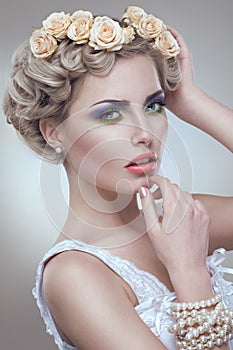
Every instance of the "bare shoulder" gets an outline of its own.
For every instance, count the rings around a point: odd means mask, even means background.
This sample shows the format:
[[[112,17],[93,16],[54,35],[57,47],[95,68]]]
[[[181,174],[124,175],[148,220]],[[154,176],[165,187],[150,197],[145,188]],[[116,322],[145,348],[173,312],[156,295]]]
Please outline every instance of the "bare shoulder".
[[[108,285],[122,286],[121,278],[99,259],[97,257],[85,252],[72,250],[70,251],[65,251],[56,255],[46,264],[43,277],[43,291],[48,300],[56,298],[58,292],[60,298],[62,294],[67,292],[67,286],[74,287],[79,289],[79,296],[81,297],[83,292],[86,294],[88,289],[96,286],[104,283],[105,287]]]
[[[156,348],[159,350],[165,348],[138,316],[133,304],[128,296],[119,276],[115,273],[99,259],[87,253],[76,251],[68,251],[59,254],[49,261],[45,268],[43,282],[43,295],[52,315],[57,328],[63,340],[80,349],[90,350],[94,348],[97,350],[118,350],[131,348],[138,350],[146,347],[149,350]]]
[[[95,256],[81,251],[70,250],[59,253],[49,260],[44,269],[42,290],[43,296],[52,314],[59,332],[63,339],[71,345],[75,344],[76,334],[80,342],[81,334],[85,334],[85,324],[89,323],[97,317],[99,313],[97,309],[102,303],[104,306],[104,298],[109,298],[113,297],[122,299],[127,296],[119,276],[114,273],[111,269]],[[78,324],[74,329],[72,324]],[[75,335],[71,335],[74,331]]]

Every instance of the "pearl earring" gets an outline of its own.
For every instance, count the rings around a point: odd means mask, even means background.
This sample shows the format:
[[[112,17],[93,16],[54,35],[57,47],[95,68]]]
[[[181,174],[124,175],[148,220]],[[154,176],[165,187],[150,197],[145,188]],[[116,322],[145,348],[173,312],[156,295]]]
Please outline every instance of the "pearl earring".
[[[55,152],[58,154],[62,153],[62,147],[61,146],[57,146],[55,149]]]

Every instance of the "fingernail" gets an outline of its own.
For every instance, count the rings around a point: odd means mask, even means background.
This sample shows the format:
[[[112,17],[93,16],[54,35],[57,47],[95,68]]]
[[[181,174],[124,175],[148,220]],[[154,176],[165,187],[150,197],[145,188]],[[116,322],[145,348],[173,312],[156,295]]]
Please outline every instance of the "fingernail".
[[[142,204],[139,192],[137,192],[136,197],[137,204],[139,211],[142,211]]]
[[[142,198],[146,197],[147,191],[146,193],[146,189],[144,187],[140,187],[139,190],[140,198]]]
[[[153,193],[160,187],[156,184],[155,184],[149,189],[151,193]]]
[[[154,200],[155,205],[157,213],[158,213],[158,216],[164,216],[163,205],[163,198],[161,198],[157,200]]]

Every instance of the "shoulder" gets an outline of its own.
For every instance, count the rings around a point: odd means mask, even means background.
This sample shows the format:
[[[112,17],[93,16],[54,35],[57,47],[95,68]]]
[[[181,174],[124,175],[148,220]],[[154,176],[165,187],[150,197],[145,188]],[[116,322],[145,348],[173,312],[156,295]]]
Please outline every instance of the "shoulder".
[[[42,290],[43,298],[48,306],[57,328],[64,339],[71,339],[70,344],[76,344],[77,337],[79,342],[86,341],[89,332],[95,333],[96,324],[102,324],[103,328],[107,327],[107,320],[103,320],[101,314],[104,309],[105,315],[109,320],[110,314],[117,308],[119,303],[127,304],[131,303],[121,282],[121,278],[117,275],[97,257],[81,251],[66,251],[58,254],[49,260],[45,267],[43,277]]]
[[[54,308],[56,312],[61,308],[61,313],[65,312],[61,307],[61,300],[63,304],[63,308],[67,307],[69,310],[71,300],[75,297],[75,306],[84,309],[89,307],[89,300],[95,299],[104,302],[103,297],[112,298],[125,298],[134,308],[137,304],[137,298],[134,292],[127,282],[119,275],[115,272],[99,258],[87,252],[76,250],[71,250],[69,251],[64,251],[52,257],[45,266],[43,275],[42,290],[42,294],[44,299],[50,308]]]
[[[151,349],[166,349],[162,345],[149,329],[142,321],[136,312],[134,307],[123,285],[120,277],[99,259],[87,253],[78,251],[67,251],[59,254],[52,258],[47,264],[44,271],[43,288],[43,295],[51,313],[57,329],[62,337],[62,339],[66,339],[70,344],[82,349],[99,349],[103,350],[114,349],[124,349],[129,348],[137,350],[144,348]],[[136,335],[134,330],[137,329]]]
[[[44,270],[43,279],[43,290],[46,296],[52,297],[54,298],[59,290],[59,295],[61,298],[61,294],[66,292],[68,286],[72,287],[79,290],[79,295],[81,295],[83,291],[87,292],[90,287],[96,287],[96,285],[104,284],[105,287],[113,284],[118,285],[122,285],[120,277],[116,274],[101,260],[97,257],[88,253],[81,251],[71,250],[69,251],[65,251],[58,254],[51,258],[47,263]]]

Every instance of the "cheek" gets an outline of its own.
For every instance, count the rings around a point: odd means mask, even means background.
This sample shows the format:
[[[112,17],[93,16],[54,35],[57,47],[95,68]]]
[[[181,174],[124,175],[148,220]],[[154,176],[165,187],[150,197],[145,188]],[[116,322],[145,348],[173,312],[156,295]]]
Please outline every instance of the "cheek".
[[[161,143],[163,145],[167,135],[168,127],[168,123],[167,118],[165,113],[164,111],[161,115],[157,116],[149,116],[148,125],[149,123],[151,133],[152,133],[154,140],[155,143],[158,147]]]
[[[122,142],[119,138],[119,134],[105,127],[96,127],[95,129],[91,130],[81,133],[75,133],[74,129],[73,131],[66,135],[67,140],[66,145],[67,154],[66,158],[68,162],[72,164],[73,168],[83,177],[88,179],[92,178],[96,178],[98,173],[101,172],[101,169],[111,169],[113,161],[119,160],[119,154],[122,154],[123,148]],[[74,140],[73,144],[70,140]]]
[[[77,140],[72,143],[66,144],[66,152],[67,150],[66,158],[68,162],[72,164],[76,171],[80,173],[85,172],[93,172],[95,167],[101,162],[100,156],[101,156],[97,146],[98,144],[96,137],[89,137],[88,132],[87,134],[80,136]]]

